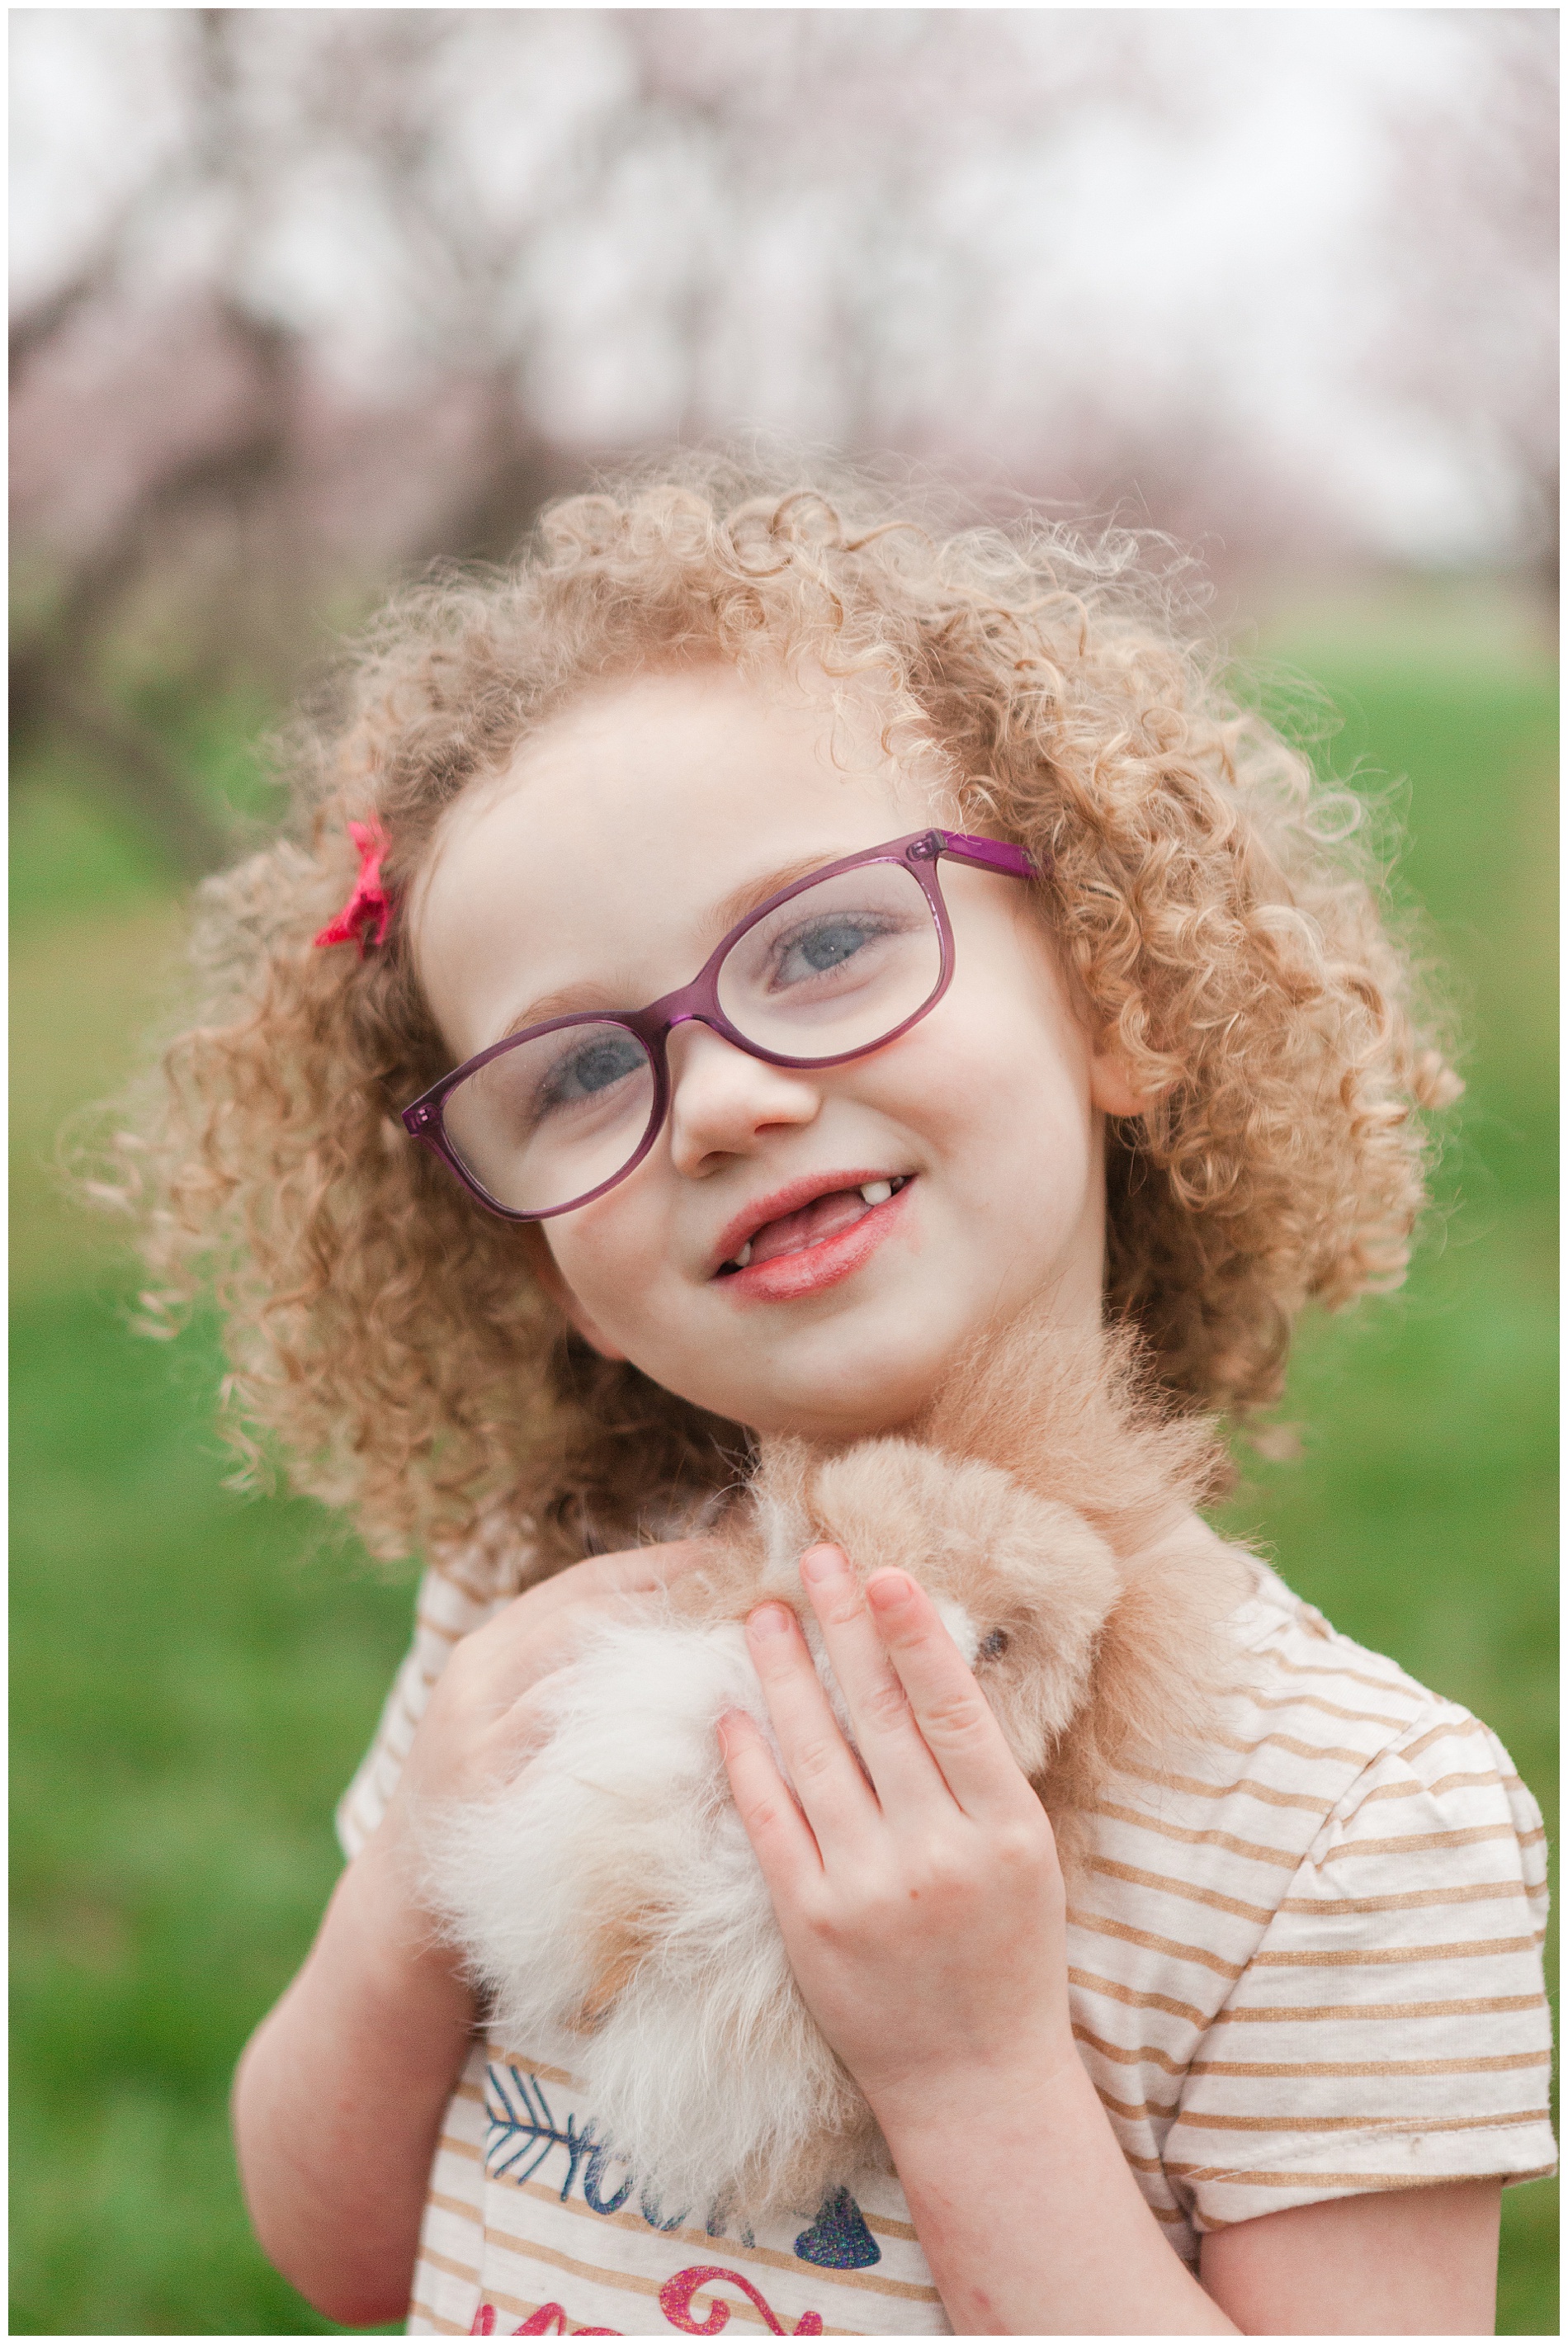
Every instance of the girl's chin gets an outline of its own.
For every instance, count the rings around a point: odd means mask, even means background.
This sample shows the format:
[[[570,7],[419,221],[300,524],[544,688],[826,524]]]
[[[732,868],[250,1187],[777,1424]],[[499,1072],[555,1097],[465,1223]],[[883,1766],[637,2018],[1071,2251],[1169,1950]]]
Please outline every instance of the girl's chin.
[[[877,1345],[845,1346],[838,1358],[820,1357],[814,1369],[808,1359],[794,1372],[779,1373],[783,1361],[770,1362],[773,1371],[748,1387],[744,1394],[731,1390],[729,1405],[711,1398],[702,1404],[744,1422],[754,1433],[772,1437],[788,1436],[839,1443],[905,1431],[931,1404],[942,1381],[946,1354],[929,1367],[914,1361],[907,1340],[893,1351]]]

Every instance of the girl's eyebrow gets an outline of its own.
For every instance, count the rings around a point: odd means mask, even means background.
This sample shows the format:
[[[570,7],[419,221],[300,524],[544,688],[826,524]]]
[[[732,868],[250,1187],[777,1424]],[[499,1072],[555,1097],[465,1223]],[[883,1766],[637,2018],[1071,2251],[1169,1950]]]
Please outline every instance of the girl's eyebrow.
[[[631,1005],[614,997],[609,989],[599,984],[586,983],[567,985],[529,1002],[510,1019],[496,1040],[509,1040],[513,1035],[561,1015],[569,1015],[578,1012],[611,1011]]]
[[[712,909],[703,924],[711,931],[714,945],[765,899],[835,859],[830,853],[810,855],[744,883]],[[592,982],[566,985],[530,1001],[511,1017],[496,1039],[502,1040],[556,1016],[583,1012],[614,1012],[642,1005],[616,996],[609,987]]]
[[[838,858],[830,853],[809,855],[767,874],[744,884],[715,907],[711,916],[714,944],[765,899]]]

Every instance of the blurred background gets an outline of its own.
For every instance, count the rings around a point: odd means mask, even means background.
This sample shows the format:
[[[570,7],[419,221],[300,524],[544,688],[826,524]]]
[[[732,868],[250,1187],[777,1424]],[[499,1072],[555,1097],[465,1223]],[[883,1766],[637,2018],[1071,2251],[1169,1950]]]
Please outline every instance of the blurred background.
[[[1334,1619],[1502,1731],[1553,1824],[1557,19],[1553,10],[14,10],[11,23],[14,2329],[19,2333],[329,2333],[250,2244],[233,2179],[227,2078],[247,2033],[301,1958],[337,1867],[329,1811],[367,1740],[408,1630],[411,1576],[374,1572],[316,1510],[282,1497],[243,1500],[209,1427],[220,1367],[214,1329],[167,1350],[127,1329],[136,1268],[112,1233],[65,1203],[53,1168],[56,1134],[124,1077],[156,1022],[191,884],[253,832],[274,801],[257,742],[391,579],[440,556],[504,558],[542,500],[590,478],[595,462],[667,442],[782,431],[822,448],[885,454],[966,490],[984,510],[1022,500],[1143,521],[1195,544],[1214,581],[1213,622],[1337,773],[1409,832],[1394,885],[1454,975],[1469,1085],[1441,1169],[1441,1205],[1406,1293],[1305,1332],[1280,1424],[1244,1466],[1230,1516]],[[1553,2189],[1539,2183],[1508,2194],[1500,2325],[1554,2333]]]

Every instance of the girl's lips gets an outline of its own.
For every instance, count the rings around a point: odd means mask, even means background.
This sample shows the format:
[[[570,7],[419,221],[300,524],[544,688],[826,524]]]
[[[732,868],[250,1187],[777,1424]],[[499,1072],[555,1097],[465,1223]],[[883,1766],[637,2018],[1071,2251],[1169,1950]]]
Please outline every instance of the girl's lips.
[[[822,1290],[854,1274],[892,1230],[914,1181],[910,1175],[886,1199],[868,1206],[855,1189],[837,1189],[763,1226],[752,1241],[754,1250],[744,1268],[724,1271],[719,1282],[737,1298],[762,1301],[792,1299]]]

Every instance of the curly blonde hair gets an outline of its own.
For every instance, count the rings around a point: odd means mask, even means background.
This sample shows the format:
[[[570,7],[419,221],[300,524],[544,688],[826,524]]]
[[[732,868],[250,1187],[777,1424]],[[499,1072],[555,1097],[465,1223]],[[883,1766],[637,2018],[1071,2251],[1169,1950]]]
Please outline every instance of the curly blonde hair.
[[[915,726],[947,764],[955,819],[1024,844],[1047,867],[1039,903],[1087,1021],[1118,1042],[1148,1113],[1110,1127],[1108,1309],[1136,1326],[1164,1389],[1183,1401],[1243,1413],[1278,1396],[1294,1319],[1310,1297],[1332,1308],[1401,1279],[1422,1197],[1426,1136],[1411,1107],[1443,1105],[1460,1087],[1418,1019],[1411,955],[1382,915],[1387,893],[1339,794],[1232,689],[1127,533],[1089,537],[1042,521],[935,530],[862,475],[804,488],[723,459],[679,459],[551,505],[517,564],[499,572],[442,571],[393,601],[357,645],[330,703],[291,743],[293,813],[283,836],[200,890],[197,1016],[167,1052],[157,1108],[121,1145],[145,1211],[154,1317],[167,1328],[195,1294],[214,1286],[228,1325],[229,1428],[242,1445],[268,1434],[298,1486],[348,1511],[375,1553],[427,1552],[483,1586],[510,1585],[604,1541],[669,1525],[734,1478],[747,1435],[584,1347],[535,1281],[531,1234],[485,1213],[401,1130],[397,1113],[448,1066],[400,924],[367,955],[312,947],[355,875],[346,822],[374,813],[386,832],[385,879],[407,894],[447,806],[591,682],[703,659],[813,674],[885,709],[888,741]]]

